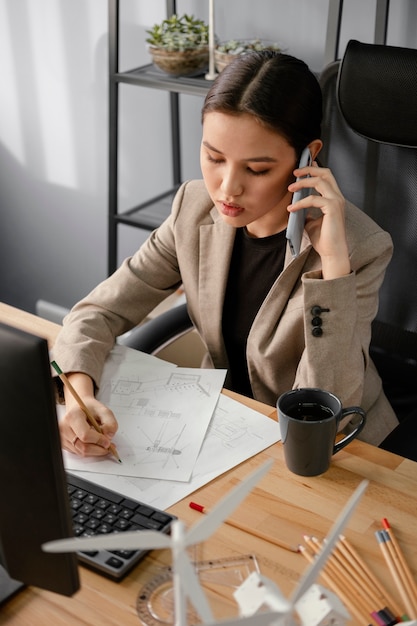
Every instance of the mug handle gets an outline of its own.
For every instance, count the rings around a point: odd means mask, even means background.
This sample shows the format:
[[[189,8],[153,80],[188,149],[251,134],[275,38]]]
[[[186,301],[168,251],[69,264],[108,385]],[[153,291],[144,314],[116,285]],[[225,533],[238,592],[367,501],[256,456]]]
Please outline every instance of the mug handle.
[[[334,445],[333,454],[339,451],[352,441],[362,430],[365,425],[366,419],[366,414],[364,410],[359,407],[354,406],[342,409],[341,419],[350,414],[357,414],[361,416],[361,420],[354,430],[341,440]]]

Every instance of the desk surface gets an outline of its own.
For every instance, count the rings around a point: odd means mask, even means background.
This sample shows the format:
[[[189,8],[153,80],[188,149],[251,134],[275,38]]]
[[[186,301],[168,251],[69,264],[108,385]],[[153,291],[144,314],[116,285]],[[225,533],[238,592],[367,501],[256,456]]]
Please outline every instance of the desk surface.
[[[399,599],[373,533],[381,528],[381,519],[385,517],[390,521],[415,576],[417,571],[417,463],[392,454],[357,440],[336,455],[329,471],[321,477],[306,478],[293,475],[286,469],[281,442],[276,444],[198,490],[193,499],[210,507],[262,462],[269,458],[275,460],[272,469],[234,513],[233,517],[258,530],[295,545],[300,543],[305,533],[321,538],[325,536],[353,491],[365,477],[370,483],[344,533],[395,598]],[[154,551],[119,584],[80,567],[81,589],[71,599],[35,588],[26,588],[0,609],[0,624],[42,626],[49,624],[56,626],[104,625],[111,626],[137,626],[141,623],[137,614],[136,603],[139,589],[171,561],[169,551]],[[286,594],[290,593],[308,564],[300,554],[292,553],[227,525],[223,525],[208,541],[197,547],[196,559],[236,558],[243,554],[255,554],[261,573],[275,581]],[[0,303],[0,321],[44,337],[52,345],[60,326]],[[169,509],[189,525],[195,524],[200,514],[188,507],[189,497]],[[271,417],[277,417],[274,408],[240,397],[241,401]]]

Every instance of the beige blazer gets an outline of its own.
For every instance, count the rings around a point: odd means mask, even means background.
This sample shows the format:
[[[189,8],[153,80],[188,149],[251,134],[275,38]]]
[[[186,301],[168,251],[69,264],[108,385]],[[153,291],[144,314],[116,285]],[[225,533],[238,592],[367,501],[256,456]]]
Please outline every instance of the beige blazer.
[[[348,276],[328,281],[322,279],[320,259],[305,232],[299,257],[293,260],[288,248],[284,269],[275,282],[254,320],[247,342],[247,362],[254,398],[274,406],[280,393],[295,387],[322,387],[340,396],[344,406],[361,405],[368,413],[367,425],[361,435],[362,439],[377,444],[396,426],[397,420],[383,393],[380,379],[368,353],[372,320],[377,312],[379,289],[392,254],[392,239],[358,208],[346,203],[346,225],[352,272]],[[207,348],[206,366],[227,368],[227,359],[221,331],[222,311],[229,265],[236,230],[224,222],[214,207],[202,181],[191,181],[182,186],[174,201],[171,215],[149,238],[133,257],[126,259],[118,270],[75,306],[65,320],[54,350],[54,356],[64,371],[82,371],[89,374],[99,386],[104,361],[116,337],[135,326],[160,302],[182,284],[186,294],[190,316]],[[320,316],[322,334],[317,333],[312,320]],[[311,312],[314,305],[324,310],[318,315]]]

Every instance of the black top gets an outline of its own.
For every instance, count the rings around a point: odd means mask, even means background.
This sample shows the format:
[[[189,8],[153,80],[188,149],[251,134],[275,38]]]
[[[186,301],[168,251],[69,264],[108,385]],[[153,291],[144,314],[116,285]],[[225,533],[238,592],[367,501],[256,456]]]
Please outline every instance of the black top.
[[[246,357],[246,348],[247,338],[254,319],[273,284],[283,270],[286,246],[286,231],[262,238],[251,238],[244,227],[237,230],[230,266],[223,311],[222,328],[229,364],[229,385],[231,389],[249,397],[253,397],[248,373]]]

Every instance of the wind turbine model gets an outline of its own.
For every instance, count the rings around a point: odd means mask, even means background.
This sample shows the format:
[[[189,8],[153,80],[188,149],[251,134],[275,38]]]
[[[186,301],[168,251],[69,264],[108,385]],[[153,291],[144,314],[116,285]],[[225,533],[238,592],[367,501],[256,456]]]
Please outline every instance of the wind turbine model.
[[[208,539],[240,503],[272,466],[272,459],[250,475],[215,506],[209,515],[204,517],[187,532],[181,520],[174,520],[171,525],[171,535],[151,530],[135,531],[105,535],[98,537],[72,538],[53,541],[43,544],[42,548],[48,552],[68,552],[98,549],[149,549],[168,548],[172,550],[175,621],[176,626],[186,626],[186,596],[190,600],[203,622],[208,623],[215,622],[210,606],[201,586],[194,568],[189,559],[187,548]]]
[[[276,585],[271,581],[255,572],[250,575],[234,593],[244,619],[222,622],[221,626],[263,626],[263,624],[272,624],[276,626],[314,626],[330,624],[334,626],[344,626],[350,617],[338,598],[333,594],[325,590],[325,594],[319,593],[315,595],[314,583],[332,550],[343,529],[368,485],[368,481],[362,481],[351,497],[336,521],[324,544],[323,548],[315,560],[306,571],[290,598],[286,599]],[[326,615],[324,620],[314,621],[313,613],[320,613],[319,605],[324,596],[328,604],[328,608],[332,615]],[[302,599],[307,601],[308,609],[298,613],[299,620],[294,622],[294,614],[297,610],[297,604]],[[257,613],[260,609],[264,609],[262,613]],[[260,623],[259,618],[266,620]]]

